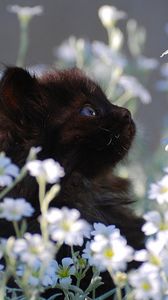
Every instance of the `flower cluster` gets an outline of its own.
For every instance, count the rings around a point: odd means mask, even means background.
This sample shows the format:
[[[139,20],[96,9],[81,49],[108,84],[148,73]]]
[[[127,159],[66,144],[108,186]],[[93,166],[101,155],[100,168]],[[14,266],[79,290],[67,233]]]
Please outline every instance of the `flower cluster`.
[[[150,211],[144,214],[144,218],[147,222],[143,225],[142,229],[147,237],[145,245],[145,249],[141,250],[135,252],[134,257],[135,260],[141,262],[141,265],[138,270],[130,272],[129,276],[129,280],[130,284],[133,288],[133,292],[135,299],[167,299],[168,285],[168,259],[167,261],[168,253],[168,187],[168,177],[166,173],[162,179],[157,182],[150,185],[149,194],[149,199],[154,200],[159,209]],[[167,172],[167,167],[164,171]]]
[[[32,161],[27,163],[27,169],[29,170],[30,174],[31,175],[37,178],[41,178],[45,181],[52,184],[58,182],[60,178],[64,176],[64,171],[63,169],[58,162],[56,162],[52,159],[47,159],[43,161],[37,160]]]
[[[44,243],[44,240],[43,240],[41,235],[37,234],[35,234],[25,233],[23,238],[19,239],[13,240],[13,249],[12,254],[14,257],[18,257],[20,261],[26,263],[31,266],[32,266],[39,260],[45,264],[45,262],[47,262],[52,259],[52,258],[54,254],[54,248],[52,243],[50,242]]]
[[[87,243],[86,248],[84,251],[83,257],[88,259],[90,264],[95,266],[102,271],[109,270],[110,273],[113,273],[117,271],[126,269],[127,262],[131,261],[133,254],[133,249],[129,246],[127,244],[126,240],[120,235],[120,231],[112,225],[110,226],[106,226],[99,223],[94,223],[94,229],[91,233],[94,237],[92,241]]]
[[[34,210],[30,203],[26,202],[25,199],[21,198],[19,199],[5,198],[4,197],[3,202],[0,203],[0,218],[4,218],[9,221],[17,221],[21,220],[22,217],[29,217],[33,215]]]
[[[17,177],[19,173],[19,169],[16,165],[11,162],[11,159],[5,156],[4,153],[1,153],[0,156],[0,187],[8,186],[12,184],[13,179]]]
[[[81,219],[79,211],[65,207],[59,208],[45,206],[45,210],[42,209],[42,214],[39,218],[41,233],[32,234],[24,231],[19,227],[19,223],[23,223],[23,218],[32,216],[34,209],[26,200],[22,198],[18,199],[4,198],[0,205],[0,217],[13,222],[16,230],[17,238],[11,237],[6,240],[2,240],[0,246],[0,258],[4,258],[7,265],[9,264],[12,271],[12,276],[15,272],[18,286],[24,286],[27,290],[26,298],[34,297],[34,293],[39,295],[43,291],[48,288],[56,288],[66,296],[72,294],[77,298],[80,296],[86,298],[89,292],[95,289],[101,285],[101,272],[108,271],[116,286],[116,293],[121,295],[121,290],[129,286],[130,292],[130,297],[136,300],[149,300],[166,299],[168,282],[168,239],[167,235],[168,231],[168,181],[167,168],[164,169],[166,173],[161,180],[156,183],[151,183],[149,191],[149,198],[156,201],[156,203],[159,207],[159,211],[155,210],[145,213],[144,218],[146,221],[142,228],[147,238],[144,249],[136,251],[128,245],[126,239],[121,235],[119,230],[113,225],[106,225],[99,223],[94,223],[93,228],[86,221]],[[52,201],[58,191],[59,181],[64,174],[64,170],[58,163],[51,159],[40,161],[36,159],[26,163],[26,168],[32,176],[36,178],[40,188],[42,184],[55,184],[47,192],[43,194],[44,199],[39,203],[43,206],[46,201]],[[80,288],[80,284],[84,278],[89,267],[94,268],[93,277],[88,288],[85,292]],[[60,248],[64,244],[71,249],[72,257],[65,257],[57,261],[57,255]],[[141,264],[137,270],[132,270],[126,274],[127,264],[133,260]],[[83,246],[83,252],[74,252],[73,246]],[[7,167],[11,164],[10,160],[3,156],[3,161],[8,162]],[[5,268],[2,268],[0,276],[5,276]],[[14,165],[14,169],[18,172],[18,168]],[[31,285],[32,289],[27,288]]]
[[[75,209],[69,209],[65,207],[64,207],[60,209],[56,208],[53,208],[49,209],[47,215],[46,213],[46,217],[48,224],[48,229],[51,236],[52,240],[69,245],[77,245],[82,246],[83,242],[83,238],[85,237],[89,238],[90,234],[90,226],[86,221],[79,219],[80,217],[80,212]]]

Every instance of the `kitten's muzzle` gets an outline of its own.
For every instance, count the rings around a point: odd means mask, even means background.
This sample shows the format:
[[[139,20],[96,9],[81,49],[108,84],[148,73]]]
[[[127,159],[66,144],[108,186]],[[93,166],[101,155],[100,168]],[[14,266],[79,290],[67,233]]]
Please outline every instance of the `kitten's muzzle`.
[[[127,123],[131,123],[132,121],[132,119],[131,114],[129,110],[125,108],[122,108],[122,117],[121,115],[122,121],[123,121]]]

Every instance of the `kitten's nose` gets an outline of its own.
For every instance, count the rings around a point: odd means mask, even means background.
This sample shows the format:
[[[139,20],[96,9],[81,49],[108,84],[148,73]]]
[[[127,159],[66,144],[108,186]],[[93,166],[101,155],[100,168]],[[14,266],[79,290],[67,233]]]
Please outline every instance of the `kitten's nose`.
[[[129,110],[125,108],[122,108],[122,119],[126,122],[130,123],[131,121],[131,114]]]

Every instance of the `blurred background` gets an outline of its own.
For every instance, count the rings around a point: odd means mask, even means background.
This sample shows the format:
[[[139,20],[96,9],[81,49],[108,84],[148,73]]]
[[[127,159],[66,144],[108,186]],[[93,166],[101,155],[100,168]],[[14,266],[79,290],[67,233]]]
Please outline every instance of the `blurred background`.
[[[137,126],[137,138],[129,159],[126,163],[119,165],[117,172],[124,177],[129,177],[133,180],[135,192],[140,201],[137,209],[142,212],[148,208],[147,193],[149,183],[161,176],[164,167],[168,166],[168,154],[165,150],[165,146],[168,142],[168,101],[167,97],[168,91],[168,56],[160,57],[163,52],[168,48],[168,0],[162,0],[105,0],[38,0],[6,0],[0,2],[0,56],[1,70],[6,65],[18,65],[27,67],[39,76],[46,70],[52,68],[67,68],[75,66],[80,67],[90,76],[99,82],[111,101],[129,108],[132,112]],[[25,12],[18,6],[27,7],[42,6],[41,11]],[[117,8],[111,12],[109,7],[105,12],[98,10],[105,5]]]

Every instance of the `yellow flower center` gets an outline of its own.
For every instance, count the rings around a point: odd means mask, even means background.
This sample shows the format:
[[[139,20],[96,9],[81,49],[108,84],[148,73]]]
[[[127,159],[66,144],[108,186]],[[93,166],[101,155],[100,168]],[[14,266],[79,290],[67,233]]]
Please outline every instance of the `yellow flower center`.
[[[69,272],[69,268],[67,267],[60,267],[58,273],[58,274],[60,278],[65,278],[70,276]]]
[[[110,248],[106,248],[104,251],[104,256],[109,259],[111,259],[114,255],[114,251]]]
[[[145,282],[143,282],[141,286],[143,289],[143,290],[147,292],[147,291],[151,290],[151,287],[149,283]]]
[[[156,256],[155,255],[151,255],[149,261],[150,259],[151,264],[153,264],[159,266],[160,266],[161,262],[159,258]]]
[[[66,221],[63,221],[61,225],[62,225],[62,229],[66,231],[70,231],[71,225],[70,223],[65,220]]]
[[[168,187],[166,186],[161,186],[160,189],[160,194],[163,194],[168,192]]]
[[[35,255],[39,254],[39,249],[33,246],[30,246],[30,253]]]
[[[161,223],[159,227],[159,228],[161,231],[168,230],[168,224],[165,223]]]

